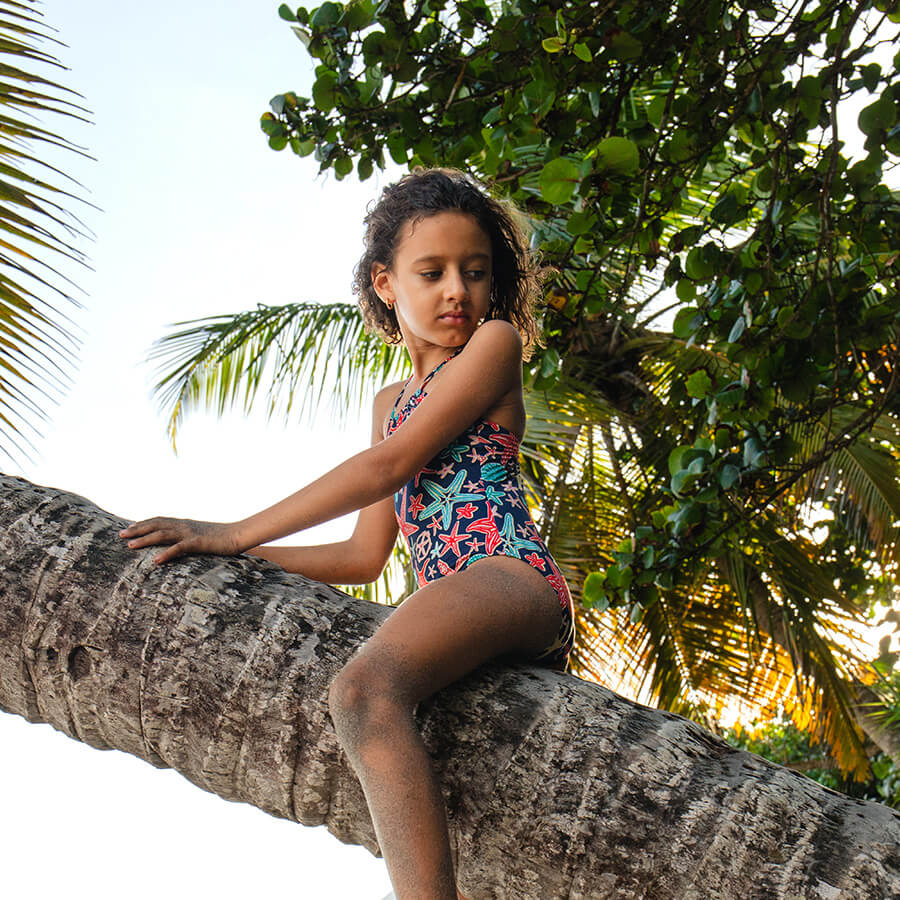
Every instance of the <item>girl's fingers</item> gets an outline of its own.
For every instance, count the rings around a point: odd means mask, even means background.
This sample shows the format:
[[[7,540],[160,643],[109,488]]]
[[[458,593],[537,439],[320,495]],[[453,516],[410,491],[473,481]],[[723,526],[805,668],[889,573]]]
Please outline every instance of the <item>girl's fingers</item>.
[[[163,544],[170,544],[178,539],[162,531],[155,531],[128,541],[128,547],[132,549],[139,549],[148,546]]]
[[[121,530],[119,534],[126,541],[129,548],[136,550],[152,546],[167,545],[166,549],[154,556],[154,562],[159,564],[189,553],[199,553],[203,552],[220,553],[229,552],[230,548],[226,541],[220,538],[216,540],[211,539],[208,532],[216,530],[219,526],[209,523],[163,517],[157,517],[135,523]]]
[[[146,534],[151,531],[158,530],[159,524],[159,520],[154,518],[149,520],[144,520],[132,524],[119,532],[119,536],[123,538],[137,537]]]
[[[185,551],[182,543],[176,543],[160,553],[153,557],[154,563],[158,565],[169,561],[183,555]]]

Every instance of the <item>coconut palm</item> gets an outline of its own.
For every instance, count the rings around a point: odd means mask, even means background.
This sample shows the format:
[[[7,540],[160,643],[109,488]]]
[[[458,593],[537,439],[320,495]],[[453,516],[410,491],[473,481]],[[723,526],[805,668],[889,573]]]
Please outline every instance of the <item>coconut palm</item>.
[[[73,302],[74,286],[65,273],[68,264],[84,265],[85,257],[77,245],[85,230],[71,209],[84,201],[76,195],[77,183],[49,162],[62,151],[85,156],[84,151],[53,130],[37,124],[44,119],[86,121],[79,95],[43,74],[64,68],[45,48],[47,44],[62,46],[52,35],[35,3],[0,0],[0,191],[0,449],[6,456],[26,456],[39,423],[46,418],[45,407],[65,384],[76,346],[63,309]]]

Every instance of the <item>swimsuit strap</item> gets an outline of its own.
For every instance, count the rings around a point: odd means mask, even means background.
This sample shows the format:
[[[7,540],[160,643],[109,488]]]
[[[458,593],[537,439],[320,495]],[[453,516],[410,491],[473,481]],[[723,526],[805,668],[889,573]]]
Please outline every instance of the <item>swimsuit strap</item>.
[[[460,352],[465,345],[461,345],[426,375],[419,387],[411,396],[421,393],[429,382],[440,369]],[[412,374],[404,383],[393,405],[391,412],[394,413],[401,398],[409,382],[413,378]]]
[[[422,383],[417,390],[418,392],[422,392],[425,387],[433,377],[442,367],[459,353],[460,353],[464,346],[460,346],[437,366],[423,379]]]

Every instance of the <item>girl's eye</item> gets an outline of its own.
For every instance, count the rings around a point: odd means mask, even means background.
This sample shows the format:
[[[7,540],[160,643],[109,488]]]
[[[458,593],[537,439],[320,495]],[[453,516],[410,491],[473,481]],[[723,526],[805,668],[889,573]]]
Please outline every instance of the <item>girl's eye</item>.
[[[427,271],[421,273],[420,272],[421,276],[429,280],[437,280],[441,275],[440,271]]]
[[[480,280],[484,278],[486,274],[484,270],[471,270],[467,273],[470,278],[476,280]]]

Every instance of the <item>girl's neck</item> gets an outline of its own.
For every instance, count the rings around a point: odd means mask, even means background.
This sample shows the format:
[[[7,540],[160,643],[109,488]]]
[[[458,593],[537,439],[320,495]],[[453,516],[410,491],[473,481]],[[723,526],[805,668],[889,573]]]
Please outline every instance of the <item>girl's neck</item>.
[[[412,364],[415,382],[419,382],[445,360],[462,349],[463,345],[452,347],[443,347],[436,345],[430,345],[426,348],[406,348]]]

